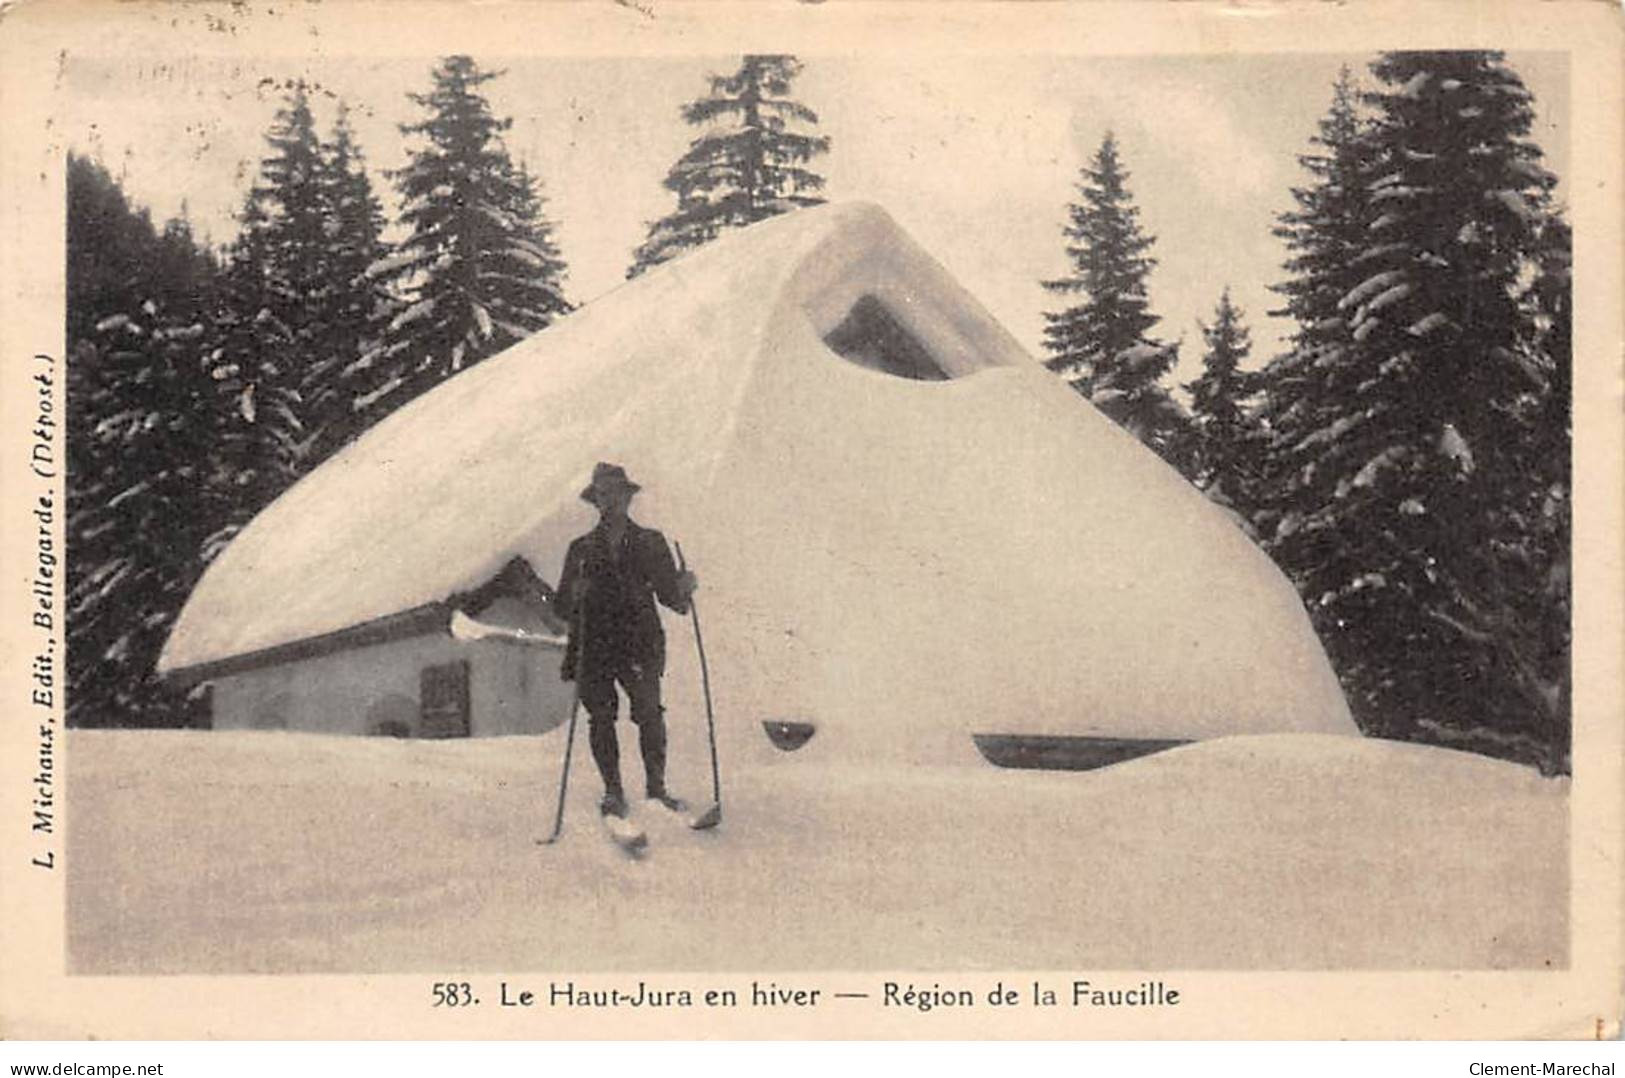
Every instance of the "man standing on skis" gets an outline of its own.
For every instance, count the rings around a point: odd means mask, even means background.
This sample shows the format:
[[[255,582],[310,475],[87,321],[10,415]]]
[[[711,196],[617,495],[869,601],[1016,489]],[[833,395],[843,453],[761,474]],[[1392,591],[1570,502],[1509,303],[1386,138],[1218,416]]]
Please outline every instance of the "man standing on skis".
[[[640,488],[619,465],[599,463],[581,497],[600,511],[600,521],[592,531],[574,540],[567,551],[558,591],[561,610],[572,626],[562,673],[565,680],[578,680],[580,702],[589,715],[589,744],[606,789],[600,808],[605,815],[626,818],[627,804],[621,780],[616,724],[619,703],[617,683],[627,696],[631,721],[637,726],[648,797],[677,812],[684,808],[665,786],[666,734],[660,683],[665,663],[665,638],[655,600],[680,614],[686,614],[697,583],[693,573],[677,570],[663,534],[633,522],[627,514],[632,497]]]

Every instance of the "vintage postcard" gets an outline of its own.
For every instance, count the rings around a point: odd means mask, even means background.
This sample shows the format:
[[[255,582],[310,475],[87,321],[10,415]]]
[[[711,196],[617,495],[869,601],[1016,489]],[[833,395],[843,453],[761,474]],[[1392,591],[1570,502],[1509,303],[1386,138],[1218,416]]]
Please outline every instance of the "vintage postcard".
[[[1373,4],[444,3],[15,3],[0,16],[0,351],[5,559],[0,1032],[21,1039],[1077,1038],[1611,1038],[1619,1035],[1621,954],[1621,15],[1607,3]]]

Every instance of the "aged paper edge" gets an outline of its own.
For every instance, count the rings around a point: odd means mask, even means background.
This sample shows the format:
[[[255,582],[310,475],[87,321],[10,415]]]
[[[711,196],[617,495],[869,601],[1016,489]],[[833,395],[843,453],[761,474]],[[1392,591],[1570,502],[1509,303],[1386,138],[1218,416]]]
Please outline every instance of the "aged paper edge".
[[[197,50],[222,55],[300,55],[314,46],[360,56],[469,52],[497,57],[525,47],[503,22],[522,13],[543,52],[576,56],[722,53],[778,47],[808,56],[899,49],[943,53],[1198,54],[1365,50],[1400,47],[1489,47],[1560,50],[1570,54],[1574,131],[1569,200],[1576,241],[1578,351],[1575,390],[1575,769],[1571,807],[1572,967],[1559,972],[1270,972],[1152,971],[1179,979],[1193,1002],[1172,1014],[1140,1013],[1083,1023],[1070,1013],[997,1018],[985,1010],[960,1014],[954,1037],[1113,1038],[1586,1038],[1618,1035],[1621,947],[1621,548],[1625,455],[1621,421],[1622,265],[1620,242],[1621,21],[1614,7],[1600,3],[1060,5],[839,3],[816,5],[649,2],[625,5],[344,3],[269,10],[247,36],[229,31],[240,11],[226,5],[61,3],[16,4],[0,16],[0,101],[7,138],[0,142],[0,358],[8,384],[0,396],[1,560],[13,567],[32,563],[35,480],[26,469],[33,402],[18,373],[37,351],[62,355],[62,155],[49,124],[60,55],[123,48],[161,35],[171,20],[220,21]],[[4,829],[0,921],[7,970],[0,985],[0,1032],[9,1038],[379,1038],[928,1037],[940,1035],[908,1014],[728,1015],[591,1013],[517,1023],[496,1012],[431,1013],[422,1005],[430,976],[67,977],[64,972],[63,873],[32,870],[13,840],[26,826],[36,722],[26,706],[28,660],[36,642],[12,608],[26,590],[25,573],[13,570],[3,603],[4,725],[0,727],[0,824]],[[895,971],[810,973],[806,978],[831,991],[866,990]],[[1076,971],[978,971],[958,979],[975,986]],[[649,974],[653,985],[702,984],[720,974]],[[608,983],[608,977],[577,976],[579,984]]]

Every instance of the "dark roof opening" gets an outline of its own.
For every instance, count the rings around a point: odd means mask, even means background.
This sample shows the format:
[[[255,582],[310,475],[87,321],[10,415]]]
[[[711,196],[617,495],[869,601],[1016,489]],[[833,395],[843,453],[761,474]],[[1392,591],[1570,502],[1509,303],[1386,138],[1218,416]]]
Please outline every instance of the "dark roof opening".
[[[833,351],[854,364],[912,380],[941,381],[950,377],[927,348],[899,322],[882,301],[867,293],[856,301],[845,318],[824,337],[824,341]]]

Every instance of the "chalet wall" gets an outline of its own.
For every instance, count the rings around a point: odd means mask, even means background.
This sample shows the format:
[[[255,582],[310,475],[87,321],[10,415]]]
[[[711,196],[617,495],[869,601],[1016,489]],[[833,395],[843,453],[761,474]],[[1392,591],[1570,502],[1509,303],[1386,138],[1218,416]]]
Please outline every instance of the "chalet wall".
[[[411,737],[420,735],[420,688],[423,669],[465,659],[469,664],[470,730],[471,736],[534,733],[553,728],[568,717],[573,687],[558,678],[563,649],[553,644],[523,646],[495,641],[462,642],[440,633],[344,651],[225,676],[216,681],[212,700],[215,729],[269,729],[356,734],[382,733],[390,723],[399,724]]]

